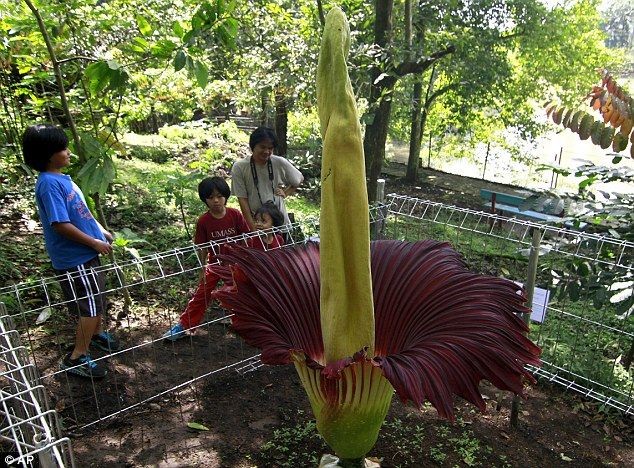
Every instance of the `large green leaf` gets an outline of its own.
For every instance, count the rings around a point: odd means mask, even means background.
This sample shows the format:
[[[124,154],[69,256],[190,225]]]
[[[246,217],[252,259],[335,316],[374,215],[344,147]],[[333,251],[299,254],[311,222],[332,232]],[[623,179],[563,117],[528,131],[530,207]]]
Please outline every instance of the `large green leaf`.
[[[147,40],[145,38],[141,37],[133,37],[129,43],[129,47],[133,52],[142,53],[146,52],[149,48],[149,44]]]
[[[89,81],[88,87],[91,95],[95,96],[99,94],[109,83],[112,70],[108,65],[106,61],[99,61],[89,65],[85,70],[85,74]]]
[[[179,21],[174,21],[172,24],[172,30],[174,33],[178,38],[182,38],[185,32],[182,26]]]
[[[570,123],[573,112],[573,110],[572,109],[568,109],[564,114],[562,121],[562,125],[567,128],[569,127],[569,123]]]
[[[615,129],[614,128],[610,126],[606,126],[602,131],[602,132],[600,140],[600,145],[602,149],[606,149],[610,147],[613,138],[615,133]]]
[[[613,151],[618,152],[625,150],[628,144],[628,138],[623,135],[619,132],[614,135],[612,146]]]
[[[151,46],[150,51],[155,57],[159,58],[163,58],[167,59],[170,58],[173,52],[177,46],[174,42],[168,39],[164,39],[157,42]]]
[[[186,63],[187,56],[183,50],[179,50],[176,54],[174,58],[174,69],[177,71],[182,70]]]
[[[586,114],[583,110],[578,110],[578,111],[574,113],[572,117],[570,122],[569,127],[573,132],[578,132],[581,119]]]
[[[579,127],[578,134],[582,140],[586,140],[590,137],[592,126],[595,121],[593,117],[589,114],[585,114],[582,118]]]
[[[153,29],[150,23],[145,17],[141,15],[137,15],[136,20],[139,30],[143,36],[149,36],[153,33]]]
[[[194,64],[194,72],[198,85],[202,88],[206,87],[208,80],[209,73],[207,68],[201,61],[196,61]]]
[[[592,126],[591,131],[591,139],[592,143],[596,145],[600,145],[601,143],[601,136],[603,131],[605,127],[604,123],[599,121],[595,121]]]

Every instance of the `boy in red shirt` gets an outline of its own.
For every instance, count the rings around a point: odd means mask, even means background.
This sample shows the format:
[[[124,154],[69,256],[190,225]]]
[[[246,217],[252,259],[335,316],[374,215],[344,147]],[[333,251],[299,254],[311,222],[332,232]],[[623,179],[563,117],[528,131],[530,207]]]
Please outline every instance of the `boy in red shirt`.
[[[227,199],[231,196],[230,188],[224,179],[220,177],[204,178],[198,186],[199,196],[208,209],[198,220],[194,239],[194,244],[202,244],[212,241],[220,241],[227,238],[250,232],[249,226],[240,211],[226,206]],[[209,264],[209,257],[208,248],[202,248],[198,252],[201,263],[205,263],[206,267],[200,271],[200,281],[197,289],[181,316],[178,323],[169,329],[162,337],[168,340],[174,341],[185,337],[185,330],[197,326],[201,322],[207,307],[211,300],[213,292],[220,278]]]
[[[254,227],[258,231],[258,235],[248,239],[248,246],[259,250],[266,251],[278,248],[284,245],[283,237],[280,234],[269,231],[274,227],[280,227],[284,225],[284,217],[282,213],[276,205],[272,201],[268,201],[259,207],[254,214]]]

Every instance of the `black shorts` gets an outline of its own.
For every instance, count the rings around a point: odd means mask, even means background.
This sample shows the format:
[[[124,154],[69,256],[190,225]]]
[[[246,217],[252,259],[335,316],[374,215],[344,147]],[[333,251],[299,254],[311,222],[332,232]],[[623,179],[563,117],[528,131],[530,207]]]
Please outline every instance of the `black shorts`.
[[[100,261],[98,255],[87,262],[67,270],[54,270],[60,275],[59,280],[62,290],[70,311],[84,317],[94,317],[100,315],[106,310],[105,283],[105,275],[103,271],[95,271],[100,265]]]

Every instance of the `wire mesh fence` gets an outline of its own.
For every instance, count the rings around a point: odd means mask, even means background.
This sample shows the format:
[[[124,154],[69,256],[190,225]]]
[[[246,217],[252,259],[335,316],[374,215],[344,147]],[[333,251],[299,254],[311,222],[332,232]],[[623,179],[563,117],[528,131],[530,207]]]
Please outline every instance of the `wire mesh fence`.
[[[63,437],[57,413],[49,407],[47,392],[39,382],[37,369],[29,360],[27,349],[21,342],[20,336],[11,317],[7,313],[6,307],[0,302],[0,357],[3,367],[0,377],[4,384],[0,392],[0,410],[3,420],[0,430],[0,437],[4,442],[8,442],[15,455],[6,455],[3,461],[9,466],[33,466],[36,460],[40,466],[69,466],[73,464],[73,456],[70,439]]]
[[[0,377],[3,385],[1,414],[5,419],[0,434],[26,460],[34,454],[45,452],[55,455],[53,466],[68,466],[73,464],[70,442],[59,429],[59,414],[63,423],[65,433],[76,434],[89,427],[127,412],[141,411],[153,402],[169,400],[178,404],[198,398],[196,383],[230,371],[245,374],[260,368],[259,354],[231,333],[228,327],[230,315],[210,303],[207,318],[189,329],[179,342],[167,340],[164,335],[179,319],[205,263],[204,251],[217,255],[224,244],[246,244],[252,237],[267,235],[267,231],[241,235],[222,241],[184,247],[134,258],[123,259],[91,269],[90,276],[105,275],[107,279],[105,290],[108,306],[104,328],[115,335],[121,343],[118,351],[91,350],[93,361],[109,370],[105,379],[79,379],[60,367],[60,362],[74,347],[76,321],[67,310],[75,301],[84,299],[88,294],[73,290],[74,297],[66,300],[59,284],[66,276],[46,277],[0,289],[1,325],[0,343],[2,347],[4,371]],[[316,237],[316,222],[295,223],[283,232],[290,247]]]
[[[229,330],[227,312],[210,304],[206,320],[190,328],[179,342],[168,341],[163,334],[178,322],[204,265],[198,252],[204,248],[218,253],[221,244],[191,245],[135,258],[119,259],[96,270],[107,275],[108,319],[104,327],[117,335],[122,349],[112,352],[93,351],[93,358],[109,370],[103,380],[79,379],[60,369],[58,364],[74,343],[75,322],[69,313],[59,285],[59,278],[51,277],[0,289],[0,302],[4,302],[1,334],[3,342],[3,406],[0,410],[5,420],[1,436],[27,455],[41,452],[57,456],[55,463],[61,467],[73,463],[69,440],[63,436],[77,434],[100,423],[105,427],[122,414],[142,414],[149,408],[175,407],[184,414],[203,397],[200,383],[228,374],[247,374],[261,367],[258,352],[246,345]],[[544,349],[544,367],[532,370],[537,375],[632,415],[633,411],[633,374],[623,363],[634,342],[634,326],[631,315],[621,311],[612,300],[611,285],[632,274],[633,245],[624,241],[396,195],[389,195],[386,204],[375,207],[369,212],[374,237],[408,240],[431,238],[450,241],[465,257],[471,269],[524,282],[533,229],[543,233],[537,285],[550,296],[537,296],[533,305],[542,310],[531,324],[531,337]],[[288,234],[288,246],[318,238],[319,225],[316,220],[294,225]],[[227,243],[242,243],[256,233],[229,239]],[[25,394],[33,395],[33,405],[25,400]],[[18,433],[19,420],[28,426]],[[30,373],[16,373],[16,369],[31,369]],[[13,350],[9,360],[4,349]]]
[[[413,241],[428,238],[448,241],[464,255],[471,269],[496,276],[501,276],[523,283],[526,275],[533,231],[537,229],[542,233],[536,291],[531,319],[531,337],[543,350],[543,367],[531,369],[539,377],[565,387],[628,414],[634,414],[634,371],[631,366],[634,349],[634,328],[632,286],[634,243],[601,235],[586,233],[458,207],[393,194],[388,197],[389,216],[384,235],[388,238]]]

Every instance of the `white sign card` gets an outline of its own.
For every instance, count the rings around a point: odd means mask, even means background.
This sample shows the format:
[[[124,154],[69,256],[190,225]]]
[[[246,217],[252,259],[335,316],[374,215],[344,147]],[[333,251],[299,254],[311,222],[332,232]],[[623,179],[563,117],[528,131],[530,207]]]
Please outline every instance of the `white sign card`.
[[[543,323],[546,317],[546,313],[550,296],[550,291],[546,289],[535,287],[534,292],[532,303],[531,313],[530,317],[532,321],[539,323]],[[516,281],[514,282],[520,286],[523,286],[523,284]]]

